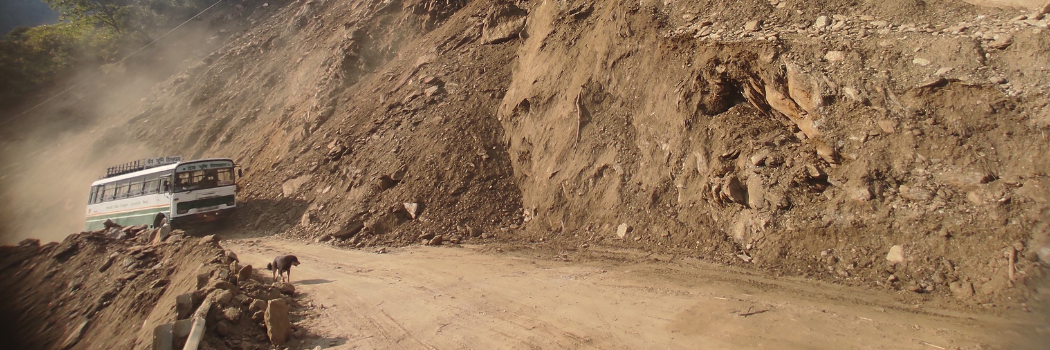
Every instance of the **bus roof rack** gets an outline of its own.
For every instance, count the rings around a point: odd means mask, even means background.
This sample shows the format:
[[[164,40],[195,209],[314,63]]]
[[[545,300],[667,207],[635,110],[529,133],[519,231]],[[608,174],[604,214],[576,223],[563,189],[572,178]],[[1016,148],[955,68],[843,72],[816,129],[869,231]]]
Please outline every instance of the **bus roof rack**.
[[[107,168],[106,175],[102,178],[107,178],[147,169],[159,166],[178,163],[182,160],[181,156],[166,156],[168,157],[150,158],[141,159],[131,162],[110,167]]]

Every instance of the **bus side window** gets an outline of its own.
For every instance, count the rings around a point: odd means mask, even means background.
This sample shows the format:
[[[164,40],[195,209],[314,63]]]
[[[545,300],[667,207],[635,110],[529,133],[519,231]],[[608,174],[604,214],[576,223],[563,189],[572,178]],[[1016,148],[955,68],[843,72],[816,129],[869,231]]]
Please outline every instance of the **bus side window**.
[[[122,180],[116,183],[114,195],[115,199],[121,199],[126,197],[128,188],[129,182],[128,180]]]
[[[161,192],[164,193],[169,193],[171,192],[170,179],[169,177],[163,177],[160,179],[161,187]]]
[[[154,194],[159,192],[159,182],[157,174],[151,174],[144,177],[143,188],[143,194]]]
[[[114,194],[115,184],[113,183],[106,183],[108,184],[104,184],[103,201],[109,201],[114,199]]]
[[[132,197],[142,195],[142,190],[144,179],[144,177],[138,177],[130,180],[131,182],[128,195]]]
[[[95,202],[95,198],[98,190],[98,187],[96,186],[92,186],[90,190],[88,204],[92,204]]]

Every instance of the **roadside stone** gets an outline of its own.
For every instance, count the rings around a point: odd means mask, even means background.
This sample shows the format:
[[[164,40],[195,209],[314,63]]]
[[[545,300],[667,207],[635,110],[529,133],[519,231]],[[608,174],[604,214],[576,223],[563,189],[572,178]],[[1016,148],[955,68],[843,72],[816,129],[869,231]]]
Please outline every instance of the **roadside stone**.
[[[957,281],[950,283],[949,288],[953,296],[960,300],[966,300],[972,298],[974,294],[974,289],[972,283],[968,282]]]
[[[997,76],[989,78],[989,82],[993,84],[1000,85],[1005,83],[1008,81],[1004,78],[999,76]]]
[[[364,228],[364,222],[358,218],[349,220],[345,226],[339,231],[332,235],[335,238],[344,240],[351,238],[358,233]]]
[[[272,344],[278,345],[282,345],[286,343],[291,326],[288,313],[289,309],[287,303],[282,299],[276,299],[268,302],[267,308],[264,316],[264,320],[268,336]]]
[[[618,238],[623,239],[625,238],[627,234],[631,232],[633,228],[632,227],[625,223],[621,223],[618,227],[616,233],[618,237]]]
[[[216,297],[215,302],[222,306],[229,306],[231,302],[234,295],[231,291],[227,290],[222,290],[224,291],[219,292]]]
[[[916,57],[917,58],[914,58],[912,62],[917,65],[924,67],[929,65],[932,63],[928,59]]]
[[[267,302],[263,300],[259,299],[255,299],[251,301],[248,311],[252,313],[263,311],[265,310],[267,306]]]
[[[220,336],[226,337],[232,334],[233,332],[233,326],[228,323],[229,322],[223,321],[219,321],[216,327],[216,330]]]
[[[235,323],[238,322],[241,316],[241,310],[235,307],[228,307],[223,310],[223,316],[225,319]]]
[[[430,240],[434,238],[435,234],[431,232],[424,232],[417,237],[417,240],[429,242]]]
[[[289,295],[293,295],[295,292],[296,288],[290,283],[282,283],[278,286],[278,290],[279,290],[281,294]]]
[[[482,42],[486,44],[496,44],[517,38],[519,34],[524,28],[528,12],[516,6],[509,2],[497,3],[497,4],[491,8],[483,22],[482,35]]]
[[[1010,46],[1013,42],[1013,36],[1010,34],[1002,34],[999,38],[994,40],[987,45],[987,47],[992,49],[1001,50],[1005,49]]]
[[[238,288],[230,282],[221,280],[213,280],[209,285],[210,288],[226,290],[233,292],[237,292]]]
[[[444,237],[441,235],[437,235],[426,244],[431,245],[433,246],[440,245],[444,242]]]
[[[744,30],[746,32],[753,32],[759,29],[760,23],[761,22],[757,20],[753,20],[745,23]]]
[[[894,264],[900,263],[904,261],[904,255],[903,248],[899,245],[893,245],[890,249],[886,256],[886,260]]]
[[[413,203],[406,202],[402,204],[404,208],[408,214],[412,219],[416,219],[419,214],[419,211],[420,207],[419,203]]]
[[[830,23],[830,19],[826,16],[819,16],[815,21],[812,26],[813,28],[818,30],[822,30],[827,27]]]
[[[189,317],[193,311],[193,298],[191,293],[187,293],[176,296],[176,306],[177,320],[185,319]]]
[[[245,281],[249,280],[251,276],[253,271],[253,267],[250,265],[246,265],[240,269],[238,273],[238,283],[242,283]]]
[[[825,55],[824,57],[826,61],[833,62],[839,62],[844,60],[845,58],[845,52],[843,51],[828,51]]]
[[[253,313],[251,318],[253,322],[260,323],[264,322],[265,316],[265,311],[257,311]]]
[[[244,306],[248,305],[251,299],[251,298],[244,294],[239,294],[234,296],[232,301],[234,306],[235,305],[244,305]]]

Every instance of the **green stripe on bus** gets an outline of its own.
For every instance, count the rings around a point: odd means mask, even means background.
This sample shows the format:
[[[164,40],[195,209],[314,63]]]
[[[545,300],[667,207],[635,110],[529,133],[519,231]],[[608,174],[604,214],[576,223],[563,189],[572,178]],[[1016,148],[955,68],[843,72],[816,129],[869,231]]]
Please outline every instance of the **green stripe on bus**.
[[[103,223],[108,219],[121,226],[148,225],[153,224],[157,214],[162,213],[166,216],[170,217],[170,207],[166,208],[160,208],[148,209],[136,211],[93,217],[86,222],[86,231],[92,231],[104,228]]]

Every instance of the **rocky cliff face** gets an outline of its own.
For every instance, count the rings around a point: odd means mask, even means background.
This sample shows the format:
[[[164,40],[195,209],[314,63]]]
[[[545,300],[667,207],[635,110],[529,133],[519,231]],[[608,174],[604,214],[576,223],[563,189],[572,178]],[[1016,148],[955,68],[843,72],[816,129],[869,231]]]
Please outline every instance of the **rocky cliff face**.
[[[1029,10],[983,8],[948,1],[834,1],[528,2],[292,1],[231,38],[229,45],[160,85],[111,135],[131,128],[136,138],[164,152],[190,157],[229,156],[245,166],[238,227],[355,247],[440,242],[479,242],[485,239],[548,242],[570,249],[599,245],[672,253],[795,275],[957,297],[973,304],[1029,297],[1018,285],[1037,274],[1048,253],[1048,141],[1046,18]]]

